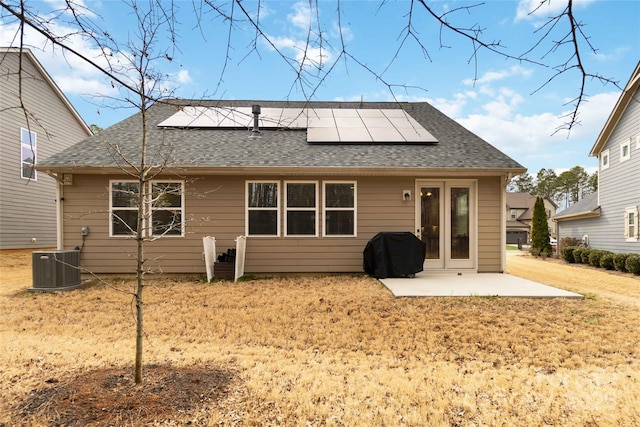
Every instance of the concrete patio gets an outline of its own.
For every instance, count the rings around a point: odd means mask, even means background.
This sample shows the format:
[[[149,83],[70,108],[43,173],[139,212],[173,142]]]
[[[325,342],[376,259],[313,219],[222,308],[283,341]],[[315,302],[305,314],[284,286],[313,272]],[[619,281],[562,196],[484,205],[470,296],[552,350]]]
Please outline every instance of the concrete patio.
[[[378,279],[397,297],[416,297],[420,296],[441,297],[460,297],[469,296],[486,297],[490,296],[536,298],[583,298],[583,295],[556,288],[507,274],[495,273],[481,273],[461,271],[450,272],[438,271],[419,272],[414,278],[394,278]]]

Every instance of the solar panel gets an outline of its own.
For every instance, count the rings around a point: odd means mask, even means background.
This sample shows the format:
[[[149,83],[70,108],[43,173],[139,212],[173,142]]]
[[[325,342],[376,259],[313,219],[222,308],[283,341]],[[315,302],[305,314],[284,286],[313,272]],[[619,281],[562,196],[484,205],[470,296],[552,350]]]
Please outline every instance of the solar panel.
[[[319,108],[262,108],[259,117],[259,126],[263,129],[307,129],[307,142],[313,143],[437,143],[437,139],[403,109],[363,109]],[[199,128],[241,128],[252,129],[254,121],[251,107],[185,107],[157,125],[161,127]]]

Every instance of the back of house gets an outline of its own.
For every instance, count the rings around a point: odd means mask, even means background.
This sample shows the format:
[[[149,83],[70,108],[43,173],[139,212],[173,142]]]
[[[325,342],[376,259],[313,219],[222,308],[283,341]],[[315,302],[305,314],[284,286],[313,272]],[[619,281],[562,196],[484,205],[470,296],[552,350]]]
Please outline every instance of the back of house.
[[[134,271],[136,256],[134,235],[138,218],[137,196],[145,189],[151,202],[143,222],[144,235],[151,240],[146,244],[147,265],[151,270],[174,273],[204,273],[203,237],[215,237],[218,256],[234,246],[238,236],[246,236],[245,272],[252,273],[310,272],[363,272],[363,251],[368,241],[379,232],[412,232],[426,244],[425,269],[504,271],[505,219],[505,189],[510,177],[526,171],[522,166],[427,103],[374,103],[195,100],[173,100],[156,103],[147,112],[147,162],[154,177],[142,187],[130,173],[140,161],[141,114],[131,117],[45,160],[39,167],[71,183],[60,187],[64,194],[61,249],[81,248],[82,266],[96,273],[121,273]]]

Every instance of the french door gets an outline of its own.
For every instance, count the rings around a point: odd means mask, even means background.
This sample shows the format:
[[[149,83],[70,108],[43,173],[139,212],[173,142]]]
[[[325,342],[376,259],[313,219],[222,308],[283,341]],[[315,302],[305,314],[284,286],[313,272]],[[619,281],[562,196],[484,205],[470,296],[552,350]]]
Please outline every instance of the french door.
[[[464,180],[426,181],[418,180],[416,184],[416,235],[426,244],[425,269],[475,269],[477,264],[476,243],[477,239],[476,220],[476,181]]]

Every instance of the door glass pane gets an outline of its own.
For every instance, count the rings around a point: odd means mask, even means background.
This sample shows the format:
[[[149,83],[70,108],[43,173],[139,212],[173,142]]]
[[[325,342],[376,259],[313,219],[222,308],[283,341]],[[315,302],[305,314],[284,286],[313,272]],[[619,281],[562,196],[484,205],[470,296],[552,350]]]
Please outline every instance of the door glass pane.
[[[426,259],[440,259],[440,247],[439,243],[440,223],[440,189],[437,187],[426,187],[421,189],[421,235],[422,241],[426,243]]]
[[[462,188],[451,188],[451,211],[450,215],[451,225],[451,259],[469,259],[469,195],[470,191],[467,186]]]

